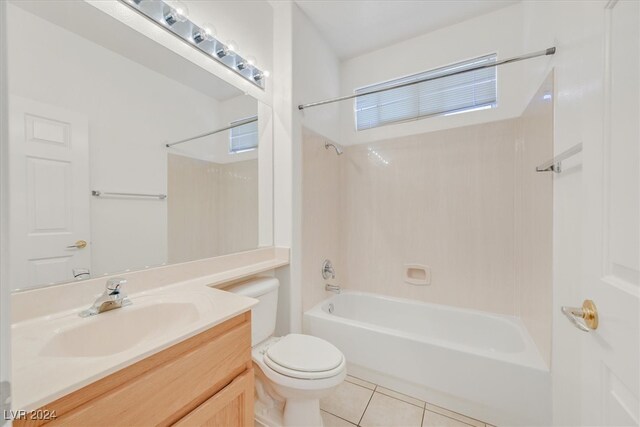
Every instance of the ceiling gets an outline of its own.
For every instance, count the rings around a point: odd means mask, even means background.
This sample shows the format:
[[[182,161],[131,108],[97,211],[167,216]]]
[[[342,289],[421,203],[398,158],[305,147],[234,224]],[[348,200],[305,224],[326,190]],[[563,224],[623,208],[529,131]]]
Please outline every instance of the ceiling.
[[[341,60],[350,58],[444,27],[517,3],[521,0],[340,0],[296,0],[297,4],[311,20]]]

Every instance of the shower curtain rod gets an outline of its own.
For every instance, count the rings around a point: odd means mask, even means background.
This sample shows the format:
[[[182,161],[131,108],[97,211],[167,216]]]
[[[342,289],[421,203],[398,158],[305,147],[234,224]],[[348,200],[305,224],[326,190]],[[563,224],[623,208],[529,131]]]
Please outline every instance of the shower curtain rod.
[[[353,99],[358,97],[382,92],[394,89],[410,86],[416,84],[456,75],[472,71],[488,68],[538,57],[555,54],[557,48],[551,47],[544,50],[502,60],[496,62],[491,64],[482,65],[464,70],[450,72],[439,76],[431,77],[392,86],[385,88],[377,89],[362,93],[344,96],[326,100],[305,104],[298,105],[298,109],[300,110],[328,104],[341,101]]]
[[[170,143],[164,144],[169,148],[175,145],[190,141],[196,139],[203,137],[208,136],[238,127],[244,125],[255,122],[259,119],[256,117],[252,117],[237,122],[223,128],[217,129],[213,131],[208,132],[192,137]]]

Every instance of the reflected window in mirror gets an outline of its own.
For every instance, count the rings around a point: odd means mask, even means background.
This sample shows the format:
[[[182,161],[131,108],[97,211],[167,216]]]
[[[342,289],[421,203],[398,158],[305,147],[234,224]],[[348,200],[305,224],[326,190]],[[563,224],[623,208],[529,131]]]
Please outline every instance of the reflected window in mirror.
[[[241,120],[232,122],[229,126],[233,126],[230,133],[229,149],[230,153],[241,153],[257,149],[258,145],[258,116],[254,116]]]

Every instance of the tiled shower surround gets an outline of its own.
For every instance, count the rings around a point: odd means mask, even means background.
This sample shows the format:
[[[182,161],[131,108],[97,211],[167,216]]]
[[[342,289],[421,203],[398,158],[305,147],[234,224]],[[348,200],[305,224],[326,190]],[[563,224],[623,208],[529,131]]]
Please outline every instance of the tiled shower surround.
[[[303,130],[303,288],[304,308],[308,309],[326,297],[320,266],[325,257],[331,259],[336,267],[336,282],[344,288],[521,317],[548,364],[550,356],[552,213],[552,173],[536,173],[534,167],[553,156],[552,125],[551,76],[521,117],[500,121],[345,147],[343,156],[324,148],[326,138],[309,130]],[[421,264],[431,268],[431,285],[417,286],[403,282],[404,264]]]

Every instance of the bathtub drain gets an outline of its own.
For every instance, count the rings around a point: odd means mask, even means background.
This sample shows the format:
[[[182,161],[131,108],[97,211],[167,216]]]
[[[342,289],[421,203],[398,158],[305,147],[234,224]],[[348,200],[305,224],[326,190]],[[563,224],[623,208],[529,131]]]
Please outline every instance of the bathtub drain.
[[[328,307],[328,311],[331,315],[332,314],[334,310],[334,306],[333,303],[329,303]]]

